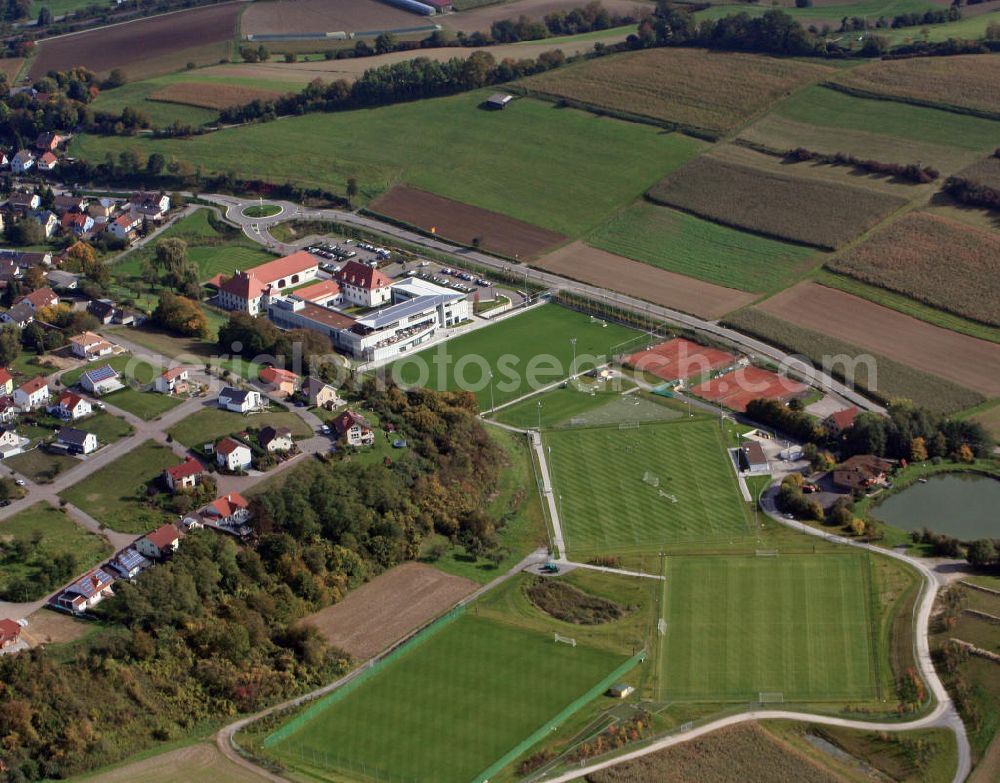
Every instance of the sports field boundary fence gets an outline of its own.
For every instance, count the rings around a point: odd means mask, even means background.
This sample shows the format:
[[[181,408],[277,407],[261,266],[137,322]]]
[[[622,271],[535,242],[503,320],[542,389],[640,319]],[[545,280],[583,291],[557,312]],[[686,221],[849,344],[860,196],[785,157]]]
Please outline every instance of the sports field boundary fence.
[[[623,663],[605,678],[563,709],[555,716],[505,754],[485,770],[474,777],[469,783],[485,783],[540,741],[586,704],[606,691],[624,675],[647,658],[647,650],[641,650]]]
[[[303,711],[265,738],[259,747],[263,749],[270,748],[291,736],[322,712],[343,699],[389,665],[410,652],[438,633],[465,613],[466,605],[461,603],[445,614],[411,634],[380,657],[374,660],[356,676],[335,690],[319,698]]]

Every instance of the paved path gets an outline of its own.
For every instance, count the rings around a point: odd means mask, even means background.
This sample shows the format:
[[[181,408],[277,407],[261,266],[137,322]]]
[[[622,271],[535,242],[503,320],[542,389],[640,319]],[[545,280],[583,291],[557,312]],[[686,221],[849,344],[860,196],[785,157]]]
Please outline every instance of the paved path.
[[[814,385],[836,394],[864,410],[884,412],[884,408],[806,362],[770,345],[713,322],[599,287],[577,282],[551,273],[519,265],[515,271],[529,281],[553,290],[575,293],[635,313],[645,314],[667,322],[698,330],[738,346],[746,353],[768,359],[810,380]],[[242,213],[243,208],[257,204],[254,200],[223,195],[203,194],[199,197],[226,209],[226,219],[240,227],[249,238],[281,253],[289,253],[299,248],[295,245],[278,242],[269,233],[271,226],[293,219],[338,222],[381,234],[490,269],[510,274],[514,269],[510,263],[481,252],[464,248],[349,211],[331,209],[311,210],[289,201],[270,202],[282,207],[282,213],[270,218],[247,218]]]

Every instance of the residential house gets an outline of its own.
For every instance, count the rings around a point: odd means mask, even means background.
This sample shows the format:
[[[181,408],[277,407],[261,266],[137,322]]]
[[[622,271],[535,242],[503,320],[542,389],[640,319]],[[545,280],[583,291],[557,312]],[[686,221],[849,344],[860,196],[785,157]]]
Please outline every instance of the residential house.
[[[34,266],[51,266],[52,262],[52,252],[46,252],[25,251],[13,249],[0,249],[0,259],[8,259],[14,262],[23,269],[27,269]]]
[[[22,302],[15,305],[4,313],[0,314],[0,321],[6,324],[12,324],[21,328],[25,327],[33,321],[35,317],[35,310],[27,302]]]
[[[81,375],[80,384],[84,389],[92,394],[99,396],[124,388],[119,375],[110,365],[106,364],[86,371]]]
[[[300,379],[298,375],[292,372],[276,367],[266,367],[261,371],[259,376],[262,383],[266,385],[271,392],[281,396],[290,396],[296,392]]]
[[[68,291],[76,290],[78,288],[80,275],[73,273],[59,270],[48,271],[47,280],[53,288]]]
[[[193,489],[205,473],[201,462],[188,455],[182,463],[164,469],[164,481],[172,492],[184,489]]]
[[[154,387],[155,391],[165,394],[178,394],[183,393],[188,390],[189,368],[185,367],[175,367],[166,370],[154,380]]]
[[[12,282],[20,280],[22,276],[22,270],[18,264],[8,257],[4,256],[0,256],[0,288],[5,289]]]
[[[80,614],[94,607],[106,598],[114,594],[112,588],[114,581],[114,577],[104,569],[99,567],[91,571],[66,588],[55,600],[56,606],[73,613]]]
[[[47,403],[50,395],[47,380],[41,376],[36,376],[13,391],[13,400],[21,410],[32,410],[41,407]]]
[[[370,308],[392,303],[392,280],[379,271],[357,261],[351,260],[345,264],[336,276],[346,302],[356,306]]]
[[[117,202],[114,198],[102,197],[91,203],[87,206],[87,212],[99,223],[107,222],[117,209]]]
[[[225,387],[219,394],[217,401],[217,407],[240,413],[247,413],[262,409],[263,401],[260,392],[255,390],[243,390],[232,387]]]
[[[15,302],[15,304],[26,302],[35,312],[43,308],[55,306],[59,303],[59,299],[56,293],[49,286],[45,286],[20,297]]]
[[[872,455],[855,455],[844,461],[833,470],[833,484],[842,489],[863,491],[873,486],[884,483],[894,464],[892,461]]]
[[[137,551],[142,555],[152,560],[157,560],[168,557],[178,549],[182,535],[181,531],[172,524],[166,524],[138,539],[134,545]]]
[[[216,499],[201,512],[207,520],[219,525],[241,525],[250,519],[249,503],[241,494],[233,492]]]
[[[58,432],[56,436],[57,443],[65,447],[69,452],[77,454],[89,454],[97,450],[99,443],[95,434],[71,427],[62,427]]]
[[[13,426],[10,426],[0,430],[0,458],[7,458],[21,453],[30,443],[30,439],[19,435]]]
[[[259,437],[259,445],[269,452],[282,452],[291,450],[294,446],[291,430],[287,427],[280,427],[266,426],[260,430]]]
[[[64,231],[78,236],[82,236],[88,233],[94,228],[95,222],[91,216],[85,213],[79,212],[67,212],[62,215],[60,225]]]
[[[336,390],[333,386],[313,377],[308,377],[304,383],[302,389],[303,394],[307,397],[309,405],[313,407],[320,407],[333,410],[332,409],[342,403]]]
[[[71,391],[64,391],[58,396],[57,404],[48,408],[48,412],[65,420],[76,420],[84,417],[90,415],[93,411],[90,401]]]
[[[136,233],[142,225],[142,217],[138,216],[133,213],[125,213],[107,221],[107,226],[106,230],[116,238],[123,241],[129,242],[135,239]]]
[[[170,209],[170,199],[167,195],[157,192],[148,192],[140,191],[132,194],[129,200],[129,210],[141,219],[146,218],[159,222]]]
[[[845,409],[835,412],[826,417],[823,421],[823,425],[831,436],[836,437],[852,426],[860,410],[857,406],[851,406]]]
[[[48,172],[55,170],[58,164],[58,158],[53,152],[46,152],[37,158],[36,164],[39,171]]]
[[[0,620],[0,650],[6,650],[15,647],[20,641],[21,626],[15,620],[5,619]]]
[[[20,412],[20,409],[15,402],[12,396],[2,396],[0,399],[0,424],[8,424],[15,421]]]
[[[54,132],[42,132],[37,137],[35,143],[35,148],[41,152],[54,152],[66,139],[66,137]]]
[[[39,195],[33,192],[15,191],[9,197],[7,203],[8,208],[12,210],[24,213],[38,209],[42,203]]]
[[[50,238],[54,236],[59,227],[60,223],[58,216],[50,210],[40,210],[35,212],[31,213],[30,217],[39,223],[46,238]]]
[[[235,472],[248,469],[252,463],[252,452],[248,446],[230,437],[226,437],[215,443],[215,452],[218,465],[230,471]]]
[[[98,334],[89,331],[69,338],[72,353],[77,356],[88,360],[112,354],[115,346]]]
[[[342,413],[333,420],[333,426],[338,438],[342,438],[349,446],[365,446],[374,444],[374,433],[366,419],[356,412],[348,410]]]
[[[24,149],[16,153],[11,160],[11,169],[16,174],[22,174],[28,171],[34,166],[35,160],[34,154],[29,150]]]
[[[54,198],[54,209],[58,212],[84,212],[87,208],[87,200],[83,197],[70,195],[56,195]]]
[[[14,386],[13,385],[13,377],[9,371],[4,368],[0,368],[0,395],[8,395],[12,394]]]
[[[115,305],[110,299],[98,299],[89,301],[87,308],[87,312],[95,317],[102,324],[107,325],[112,322],[115,311]]]
[[[142,555],[134,547],[129,547],[118,552],[107,564],[109,568],[117,573],[121,578],[129,580],[133,579],[144,570],[152,565],[151,561]]]

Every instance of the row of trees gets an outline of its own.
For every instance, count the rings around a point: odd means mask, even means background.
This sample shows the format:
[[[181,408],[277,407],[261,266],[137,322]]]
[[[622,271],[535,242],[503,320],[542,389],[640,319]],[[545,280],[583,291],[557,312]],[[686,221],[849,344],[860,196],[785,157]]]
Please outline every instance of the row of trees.
[[[785,152],[785,160],[791,162],[813,161],[838,166],[851,166],[856,170],[868,173],[891,176],[919,184],[925,184],[936,180],[940,175],[936,168],[929,166],[922,166],[918,163],[903,164],[899,163],[887,163],[870,159],[863,159],[847,153],[839,152],[832,154],[819,152],[800,147]]]
[[[313,330],[305,329],[280,330],[268,319],[255,317],[245,313],[236,312],[231,315],[227,323],[219,329],[217,344],[220,353],[228,355],[239,355],[249,360],[263,361],[298,372],[304,371],[323,377],[335,377],[335,367],[328,363],[334,351],[329,337]]]

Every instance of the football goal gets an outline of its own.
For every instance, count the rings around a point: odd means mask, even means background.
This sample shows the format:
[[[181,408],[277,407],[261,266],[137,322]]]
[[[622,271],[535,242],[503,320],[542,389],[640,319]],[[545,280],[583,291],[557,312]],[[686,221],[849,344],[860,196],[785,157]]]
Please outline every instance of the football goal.
[[[638,430],[640,427],[640,423],[637,421],[632,421],[628,422],[621,422],[619,425],[619,430]]]
[[[575,648],[577,644],[575,638],[570,637],[561,635],[558,633],[554,633],[554,641],[557,643],[563,643]]]
[[[757,549],[755,553],[757,557],[779,557],[779,550],[775,549]]]
[[[760,692],[758,700],[759,704],[778,704],[783,703],[783,692]]]
[[[665,618],[659,618],[657,625],[657,631],[659,636],[665,636],[667,629],[667,624]]]

